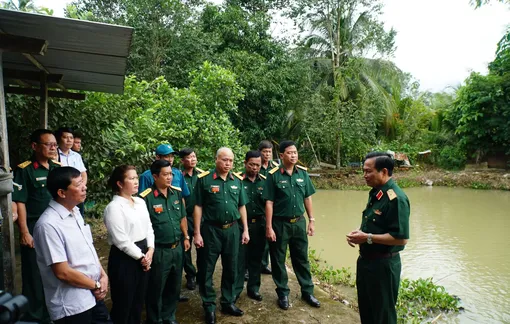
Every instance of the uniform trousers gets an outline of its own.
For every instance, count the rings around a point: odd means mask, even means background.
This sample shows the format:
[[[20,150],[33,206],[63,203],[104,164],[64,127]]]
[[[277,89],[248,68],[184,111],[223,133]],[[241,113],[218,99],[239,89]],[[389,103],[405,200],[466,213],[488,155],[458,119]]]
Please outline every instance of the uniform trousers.
[[[176,319],[175,315],[180,294],[182,281],[183,245],[179,244],[173,248],[171,244],[160,244],[156,243],[156,246],[150,273],[149,284],[150,290],[147,296],[146,304],[147,318],[147,324],[167,323]]]
[[[65,317],[58,320],[54,321],[55,324],[89,324],[93,323],[93,320],[92,309],[90,309],[86,311],[81,313],[70,316]]]
[[[204,243],[204,247],[200,248],[200,254],[198,260],[198,281],[200,294],[202,298],[204,310],[207,312],[213,312],[216,308],[216,293],[213,287],[213,276],[216,264],[219,257],[221,255],[222,266],[221,291],[220,304],[227,305],[234,303],[235,299],[235,286],[237,271],[240,235],[239,227],[236,223],[226,229],[205,222],[201,227],[201,233]]]
[[[279,297],[288,296],[290,292],[288,285],[288,276],[285,265],[287,246],[289,247],[292,266],[301,287],[301,291],[302,295],[313,295],[314,287],[310,271],[310,266],[308,258],[308,239],[305,219],[302,217],[294,223],[290,223],[287,218],[273,217],[272,226],[276,236],[276,242],[269,242],[270,248],[270,253],[273,279],[277,287],[276,292]]]
[[[110,251],[108,263],[108,273],[110,284],[112,304],[111,313],[111,317],[114,324],[130,324],[128,323],[139,324],[141,321],[141,314],[146,295],[148,276],[148,272],[145,272],[139,260],[134,259],[120,250],[116,246],[112,245]],[[141,249],[143,253],[147,253],[147,242],[145,239],[134,243]]]
[[[20,247],[22,274],[22,294],[29,300],[29,308],[22,318],[23,321],[40,323],[51,323],[50,318],[46,306],[42,281],[37,262],[35,249],[25,246]],[[33,235],[33,230],[38,219],[39,218],[27,218],[27,226],[30,234]]]
[[[248,269],[249,278],[247,284],[247,292],[254,292],[258,293],[261,285],[261,268],[260,266],[266,240],[265,235],[265,223],[262,217],[257,217],[254,223],[252,219],[248,220],[248,224],[250,239],[249,243],[246,246],[239,242],[238,268],[235,289],[235,296],[239,296],[243,290],[244,284],[244,277],[245,269]],[[240,225],[240,232],[244,228]]]
[[[360,256],[357,261],[356,282],[357,288],[359,311],[362,324],[393,324],[397,323],[397,316],[395,307],[397,300],[400,281],[401,267],[401,261],[399,253],[391,258],[367,259]]]
[[[188,234],[190,238],[190,248],[188,251],[184,251],[183,254],[184,259],[183,262],[183,268],[185,272],[187,280],[193,279],[197,276],[197,271],[194,265],[193,264],[191,250],[192,245],[193,247],[193,236],[194,234],[193,221],[192,217],[187,217],[188,229]],[[183,239],[182,243],[184,241],[184,237]]]

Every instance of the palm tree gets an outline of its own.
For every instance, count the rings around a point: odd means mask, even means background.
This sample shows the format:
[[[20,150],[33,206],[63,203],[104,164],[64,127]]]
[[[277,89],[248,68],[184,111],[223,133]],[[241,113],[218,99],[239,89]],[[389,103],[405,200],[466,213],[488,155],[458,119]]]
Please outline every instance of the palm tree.
[[[19,11],[29,12],[49,15],[53,15],[53,10],[45,7],[35,6],[34,2],[31,0],[18,0],[18,4],[15,4],[13,0],[7,0],[9,1],[2,2],[1,6],[3,9],[7,9]]]

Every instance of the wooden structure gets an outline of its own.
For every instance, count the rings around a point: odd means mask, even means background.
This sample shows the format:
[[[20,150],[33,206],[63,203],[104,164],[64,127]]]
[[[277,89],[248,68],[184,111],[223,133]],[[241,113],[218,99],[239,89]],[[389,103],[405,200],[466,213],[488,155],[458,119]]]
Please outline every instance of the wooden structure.
[[[79,100],[85,99],[85,94],[68,90],[76,90],[122,94],[124,89],[124,79],[133,30],[132,28],[92,22],[0,9],[0,166],[10,170],[5,100],[5,92],[40,97],[39,116],[41,128],[48,128],[48,97],[52,97]],[[11,194],[0,196],[0,205],[3,218],[2,230],[3,238],[3,273],[4,289],[9,292],[16,292],[14,277],[15,273],[14,238],[11,204]]]

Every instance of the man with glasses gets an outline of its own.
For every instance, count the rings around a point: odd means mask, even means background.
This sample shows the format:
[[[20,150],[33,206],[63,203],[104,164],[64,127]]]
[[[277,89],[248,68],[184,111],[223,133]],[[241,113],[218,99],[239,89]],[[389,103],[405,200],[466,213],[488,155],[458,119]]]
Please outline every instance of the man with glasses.
[[[38,129],[31,134],[30,140],[33,154],[31,159],[19,164],[15,172],[14,182],[19,185],[20,189],[13,192],[12,198],[18,208],[18,224],[20,235],[22,274],[22,294],[29,299],[29,309],[22,320],[40,323],[50,323],[50,318],[46,308],[42,283],[40,273],[37,264],[33,236],[33,229],[38,219],[48,206],[52,197],[47,189],[47,177],[50,171],[59,167],[59,163],[52,160],[57,154],[57,140],[51,131],[46,129]]]

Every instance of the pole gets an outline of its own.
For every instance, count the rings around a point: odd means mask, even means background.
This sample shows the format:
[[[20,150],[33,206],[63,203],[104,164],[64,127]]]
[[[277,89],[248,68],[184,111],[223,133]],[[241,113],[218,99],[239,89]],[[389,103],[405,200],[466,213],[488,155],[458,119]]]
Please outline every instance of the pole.
[[[40,122],[40,128],[46,129],[48,126],[48,93],[47,76],[46,72],[42,71],[41,73],[40,71],[40,108],[39,112]]]
[[[3,289],[8,292],[12,293],[16,293],[15,276],[16,265],[15,261],[14,240],[14,231],[12,215],[12,201],[11,194],[0,196],[0,206],[3,219],[2,226],[3,262]],[[3,77],[2,60],[2,51],[0,51],[0,165],[4,167],[6,171],[10,169],[8,140],[7,131],[7,123]]]

